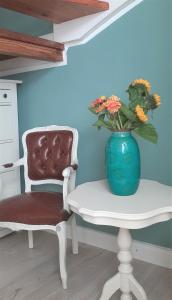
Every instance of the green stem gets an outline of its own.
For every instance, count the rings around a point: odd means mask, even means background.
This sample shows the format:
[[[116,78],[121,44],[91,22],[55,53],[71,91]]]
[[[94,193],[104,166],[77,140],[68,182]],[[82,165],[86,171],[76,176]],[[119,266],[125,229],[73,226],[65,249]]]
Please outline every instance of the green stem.
[[[119,112],[117,112],[119,123],[121,130],[123,127],[122,120],[121,120]]]
[[[118,121],[117,120],[116,124],[118,128],[119,131],[121,128],[119,124],[118,125]]]
[[[130,129],[131,125],[131,121],[129,120],[125,123],[124,128],[126,129]]]

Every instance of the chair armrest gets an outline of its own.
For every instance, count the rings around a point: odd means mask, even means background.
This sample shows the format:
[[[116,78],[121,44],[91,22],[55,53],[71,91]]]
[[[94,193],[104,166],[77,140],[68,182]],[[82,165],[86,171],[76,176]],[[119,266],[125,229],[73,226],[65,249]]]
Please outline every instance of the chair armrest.
[[[72,164],[74,165],[71,165],[65,168],[62,173],[63,177],[69,177],[72,172],[76,172],[77,168],[78,170],[78,165],[76,164]]]
[[[23,165],[24,161],[23,162],[23,158],[20,159],[14,163],[9,163],[2,165],[0,165],[0,172],[2,172],[8,169],[8,170],[12,170],[22,165]]]
[[[62,174],[64,178],[63,187],[63,206],[65,210],[70,211],[67,201],[67,197],[68,193],[72,191],[74,189],[75,185],[76,169],[77,171],[78,165],[76,164],[74,164],[67,167],[63,170]]]

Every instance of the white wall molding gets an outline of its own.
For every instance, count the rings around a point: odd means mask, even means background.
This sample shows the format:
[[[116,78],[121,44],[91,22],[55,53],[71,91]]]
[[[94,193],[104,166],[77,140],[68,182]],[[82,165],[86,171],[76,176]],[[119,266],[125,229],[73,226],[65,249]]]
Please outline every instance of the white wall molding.
[[[64,42],[69,47],[85,44],[104,30],[121,17],[143,1],[144,0],[109,0],[109,10],[104,12],[99,13],[80,18],[60,24],[54,24],[54,39],[59,42]]]
[[[60,24],[54,24],[53,29],[53,33],[43,36],[43,38],[56,41],[65,43],[64,59],[63,62],[53,63],[48,62],[29,59],[21,58],[16,58],[3,61],[0,62],[0,77],[15,74],[55,67],[63,66],[67,64],[67,51],[69,47],[70,47],[87,43],[89,41],[97,35],[104,30],[114,22],[136,6],[144,0],[109,0],[109,10],[107,11],[84,17],[80,18]]]
[[[157,265],[168,268],[172,269],[172,249],[170,249],[147,243],[134,240],[132,250],[133,257],[136,259]],[[110,234],[91,229],[84,227],[78,226],[78,240],[83,243],[97,247],[114,252],[118,252],[117,243],[117,239],[115,235]],[[68,230],[68,237],[71,238],[70,230]]]

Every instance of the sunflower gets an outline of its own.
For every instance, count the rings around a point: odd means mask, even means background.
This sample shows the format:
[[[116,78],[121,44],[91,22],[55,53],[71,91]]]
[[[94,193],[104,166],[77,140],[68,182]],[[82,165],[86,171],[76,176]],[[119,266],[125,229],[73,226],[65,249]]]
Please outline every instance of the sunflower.
[[[144,123],[148,121],[148,117],[144,112],[144,111],[140,105],[137,105],[135,109],[136,114],[140,121]]]
[[[153,94],[153,98],[155,102],[156,107],[158,107],[161,103],[161,99],[159,95],[157,94]]]
[[[132,84],[133,86],[138,85],[144,85],[147,90],[148,94],[149,93],[151,89],[151,85],[149,81],[147,80],[141,79],[137,79],[133,81]]]

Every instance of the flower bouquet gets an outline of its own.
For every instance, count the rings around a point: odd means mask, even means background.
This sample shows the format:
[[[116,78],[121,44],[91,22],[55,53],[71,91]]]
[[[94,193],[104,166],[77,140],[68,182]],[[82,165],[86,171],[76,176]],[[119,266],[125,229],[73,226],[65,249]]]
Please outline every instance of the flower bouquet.
[[[141,79],[137,79],[130,84],[127,90],[129,97],[129,102],[127,106],[119,97],[113,95],[109,97],[102,96],[93,101],[88,109],[99,117],[94,125],[99,129],[102,127],[109,129],[112,133],[106,145],[106,171],[107,177],[112,193],[123,196],[135,194],[139,185],[140,177],[140,154],[137,142],[130,132],[132,132],[154,143],[157,143],[158,137],[157,133],[153,125],[148,122],[149,118],[149,112],[154,110],[160,106],[160,96],[157,94],[150,94],[151,86],[147,80]]]
[[[113,132],[116,131],[132,131],[138,135],[154,143],[157,143],[158,137],[157,133],[154,127],[148,122],[149,118],[148,113],[154,110],[159,107],[160,103],[160,96],[155,93],[150,95],[151,86],[148,80],[140,79],[135,79],[129,86],[127,90],[129,97],[129,102],[127,106],[119,97],[113,95],[109,97],[103,96],[98,98],[92,102],[89,108],[90,111],[98,116],[98,119],[94,125],[99,129],[103,126]]]

